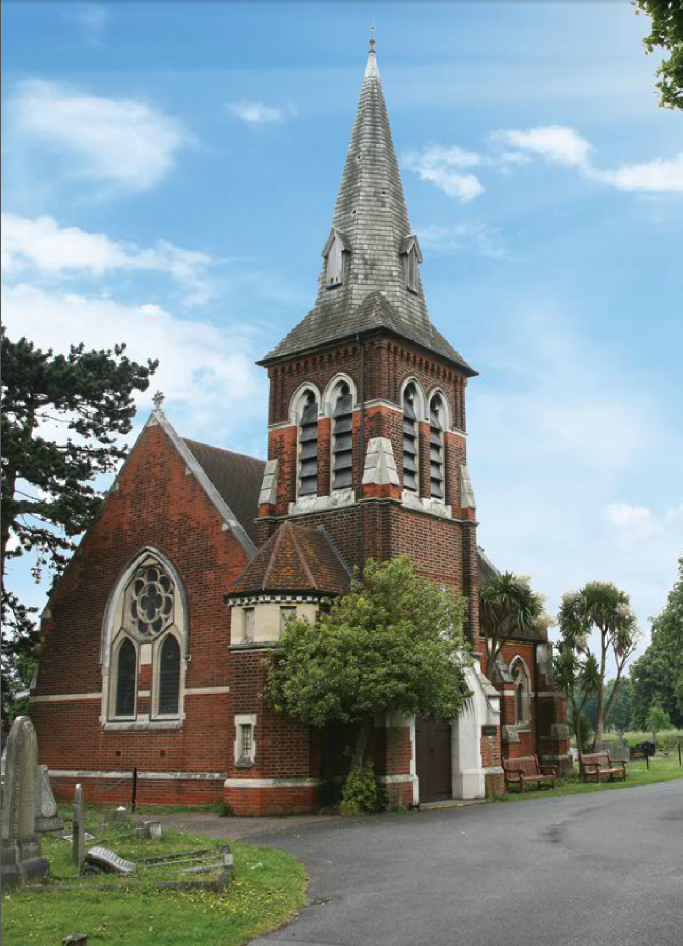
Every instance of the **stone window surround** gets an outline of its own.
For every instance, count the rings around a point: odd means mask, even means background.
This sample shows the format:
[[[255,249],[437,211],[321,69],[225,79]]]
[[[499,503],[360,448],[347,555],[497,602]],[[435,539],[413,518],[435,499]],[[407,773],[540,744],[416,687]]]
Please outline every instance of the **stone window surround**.
[[[238,714],[234,716],[235,733],[234,748],[234,765],[241,768],[251,767],[255,763],[256,753],[256,746],[255,733],[257,721],[257,714]],[[252,730],[251,735],[251,745],[249,755],[245,757],[242,750],[242,726],[251,726]]]
[[[521,655],[516,655],[510,663],[510,674],[514,681],[514,701],[516,721],[515,726],[518,732],[529,732],[531,728],[531,699],[532,693],[530,673],[525,661]],[[521,682],[524,688],[524,694],[523,701],[526,712],[525,717],[521,720],[517,718],[517,690]]]
[[[178,572],[166,556],[153,547],[144,547],[132,560],[121,575],[110,595],[105,612],[102,637],[101,663],[103,680],[101,700],[101,722],[103,731],[131,731],[155,729],[181,729],[184,718],[185,681],[187,665],[191,659],[188,651],[189,637],[186,596]],[[175,600],[175,621],[182,625],[184,634],[175,622],[167,627],[154,641],[137,641],[133,628],[124,628],[123,609],[128,598],[127,592],[130,582],[143,563],[153,558],[168,575],[174,584]],[[164,641],[170,632],[175,636],[180,646],[181,656],[178,713],[171,715],[157,715],[159,677],[157,656]],[[119,717],[115,716],[118,663],[118,650],[124,638],[131,640],[137,655],[135,717]],[[151,690],[143,694],[139,690],[140,669],[149,663],[152,668]],[[139,713],[138,702],[140,695],[149,695],[151,699],[150,713]]]

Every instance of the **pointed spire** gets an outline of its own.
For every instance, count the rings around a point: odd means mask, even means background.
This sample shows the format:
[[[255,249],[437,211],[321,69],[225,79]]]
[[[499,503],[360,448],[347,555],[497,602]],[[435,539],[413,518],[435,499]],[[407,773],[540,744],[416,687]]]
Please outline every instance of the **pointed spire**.
[[[376,42],[374,37],[375,31],[374,20],[371,29],[371,37],[369,43],[369,48],[367,64],[365,72],[365,77],[372,76],[379,78],[379,72],[377,64],[375,48]]]
[[[471,369],[430,323],[419,272],[408,288],[404,271],[405,254],[415,241],[411,228],[376,59],[373,24],[362,87],[331,227],[321,244],[324,257],[320,273],[318,293],[314,308],[265,358],[264,362],[315,348],[328,342],[382,327],[415,341],[424,348],[438,352],[470,373]],[[333,252],[343,255],[343,266],[338,256],[332,259],[335,280],[328,279],[328,253]]]

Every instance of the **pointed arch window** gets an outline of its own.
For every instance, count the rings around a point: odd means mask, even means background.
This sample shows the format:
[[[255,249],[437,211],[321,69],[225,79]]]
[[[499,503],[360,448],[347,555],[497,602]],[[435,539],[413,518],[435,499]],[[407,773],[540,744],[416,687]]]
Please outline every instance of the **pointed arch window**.
[[[413,492],[418,493],[418,425],[416,409],[416,401],[417,393],[414,385],[410,384],[405,390],[403,397],[403,484],[404,488]]]
[[[318,425],[319,407],[315,394],[311,391],[307,391],[304,396],[303,405],[299,425],[299,482],[298,495],[302,496],[311,495],[317,495],[318,457]]]
[[[531,688],[529,671],[522,657],[517,656],[512,663],[512,676],[515,687],[515,698],[516,720],[517,725],[521,727],[529,726],[530,722]]]
[[[103,693],[103,725],[123,729],[140,721],[162,727],[179,726],[183,716],[184,683],[188,633],[185,598],[179,583],[179,578],[173,566],[154,550],[145,548],[120,578],[108,607],[105,630],[106,636],[106,683]],[[149,670],[151,679],[150,705],[138,706],[138,689],[142,670]]]
[[[441,500],[445,499],[444,482],[444,426],[445,412],[441,396],[437,394],[432,399],[430,405],[430,494],[432,498]]]
[[[137,678],[137,649],[130,638],[124,637],[118,649],[116,661],[116,683],[115,716],[119,718],[127,718],[134,717],[136,712]]]
[[[159,681],[158,688],[158,715],[176,716],[179,710],[181,657],[180,646],[175,634],[169,633],[164,640],[159,651],[158,664]]]
[[[333,437],[332,448],[332,489],[335,490],[352,487],[352,420],[353,396],[347,383],[343,382],[337,387],[333,401],[332,421],[333,425],[332,433]]]

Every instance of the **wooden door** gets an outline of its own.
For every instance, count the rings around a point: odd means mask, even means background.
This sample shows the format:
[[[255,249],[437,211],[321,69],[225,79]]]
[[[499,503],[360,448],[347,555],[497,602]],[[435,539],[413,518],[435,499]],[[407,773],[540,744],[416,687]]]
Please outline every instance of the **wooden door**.
[[[419,784],[420,802],[425,802],[446,799],[452,797],[451,767],[451,727],[449,722],[441,719],[429,720],[417,717],[416,722],[416,767]]]

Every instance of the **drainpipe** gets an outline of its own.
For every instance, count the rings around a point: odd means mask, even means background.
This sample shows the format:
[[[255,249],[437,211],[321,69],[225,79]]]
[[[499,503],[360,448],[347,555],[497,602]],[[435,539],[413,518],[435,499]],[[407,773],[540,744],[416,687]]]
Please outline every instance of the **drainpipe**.
[[[360,413],[360,466],[359,499],[359,532],[360,552],[359,557],[361,578],[363,576],[365,561],[365,530],[363,496],[363,479],[365,456],[365,390],[364,367],[364,341],[358,333],[357,338],[360,348],[359,391]]]
[[[536,753],[540,758],[539,739],[539,719],[538,708],[539,704],[538,691],[538,683],[539,679],[538,668],[538,642],[534,641],[534,697],[535,719],[535,733]]]

